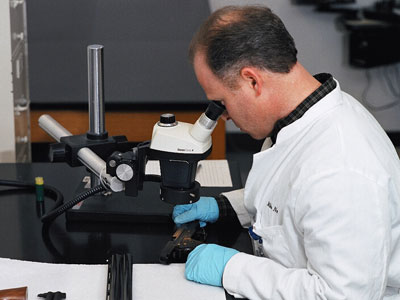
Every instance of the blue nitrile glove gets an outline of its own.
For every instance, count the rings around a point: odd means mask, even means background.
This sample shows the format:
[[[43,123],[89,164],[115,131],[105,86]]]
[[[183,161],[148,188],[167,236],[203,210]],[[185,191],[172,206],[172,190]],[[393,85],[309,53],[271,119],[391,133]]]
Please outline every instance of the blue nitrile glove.
[[[201,197],[198,201],[192,204],[176,205],[174,208],[172,216],[174,221],[178,226],[195,220],[199,220],[200,226],[203,227],[205,226],[207,222],[213,223],[218,219],[219,215],[219,210],[217,202],[214,197]]]
[[[186,263],[185,272],[186,279],[196,282],[216,286],[222,286],[222,278],[225,267],[230,258],[240,252],[234,249],[224,247],[214,244],[201,244],[194,249],[189,255]]]

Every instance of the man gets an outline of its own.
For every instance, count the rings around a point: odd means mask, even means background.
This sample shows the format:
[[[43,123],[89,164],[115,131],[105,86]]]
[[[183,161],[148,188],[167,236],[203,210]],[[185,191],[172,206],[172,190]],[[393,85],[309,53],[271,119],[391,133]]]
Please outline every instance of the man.
[[[194,37],[190,47],[190,55],[197,78],[209,99],[222,101],[227,110],[227,116],[242,130],[256,139],[266,138],[261,151],[256,154],[244,190],[229,192],[218,198],[202,197],[196,204],[177,206],[172,216],[177,224],[199,219],[203,223],[216,221],[229,215],[235,215],[244,227],[250,226],[250,234],[254,241],[254,256],[216,245],[200,245],[190,254],[186,266],[186,277],[199,283],[223,286],[231,295],[253,299],[400,299],[400,164],[394,147],[376,120],[352,97],[341,90],[338,82],[329,74],[310,75],[297,60],[294,42],[279,18],[266,7],[227,7],[213,13]]]

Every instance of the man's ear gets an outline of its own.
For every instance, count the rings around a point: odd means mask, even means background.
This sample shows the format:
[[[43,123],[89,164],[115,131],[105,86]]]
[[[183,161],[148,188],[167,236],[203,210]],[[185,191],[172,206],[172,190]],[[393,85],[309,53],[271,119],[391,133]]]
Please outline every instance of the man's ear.
[[[258,96],[261,94],[263,83],[263,79],[259,70],[253,67],[244,67],[240,72],[240,76],[247,86],[255,92],[256,96]]]

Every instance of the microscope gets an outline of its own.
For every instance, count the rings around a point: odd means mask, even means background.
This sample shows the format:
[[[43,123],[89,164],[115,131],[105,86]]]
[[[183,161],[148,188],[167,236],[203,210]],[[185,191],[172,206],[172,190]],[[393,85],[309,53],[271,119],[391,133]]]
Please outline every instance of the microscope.
[[[174,115],[170,113],[162,114],[159,121],[154,125],[151,140],[138,143],[129,142],[125,136],[109,136],[105,128],[105,117],[103,67],[103,55],[104,47],[100,45],[91,45],[87,47],[88,63],[89,129],[86,134],[78,135],[73,135],[49,115],[42,115],[39,119],[39,126],[58,142],[50,146],[49,156],[51,162],[67,162],[71,167],[84,166],[90,171],[90,179],[91,187],[103,186],[109,193],[119,195],[123,194],[129,198],[138,196],[143,189],[144,183],[149,181],[159,183],[159,196],[162,201],[173,205],[195,203],[199,198],[200,185],[195,179],[198,162],[204,159],[212,152],[212,140],[211,136],[219,118],[226,108],[218,101],[212,101],[194,124],[177,121]],[[149,175],[145,173],[146,164],[148,160],[155,160],[159,161],[161,175]]]
[[[91,45],[87,47],[88,61],[89,130],[86,134],[78,135],[73,135],[49,115],[42,115],[39,119],[39,126],[58,142],[50,145],[49,157],[51,162],[67,162],[71,167],[84,166],[90,171],[90,183],[91,189],[77,196],[73,200],[54,209],[42,218],[43,223],[50,223],[59,215],[65,212],[69,212],[73,206],[90,197],[87,201],[111,202],[119,198],[127,198],[128,202],[138,196],[144,188],[144,182],[153,182],[159,186],[159,197],[162,202],[168,203],[170,207],[174,205],[195,203],[200,197],[200,184],[195,180],[198,161],[205,159],[212,151],[212,140],[211,136],[219,118],[226,108],[218,101],[212,101],[194,124],[177,121],[174,115],[170,113],[162,114],[153,128],[151,140],[138,143],[131,142],[124,136],[109,136],[105,128],[105,116],[103,70],[103,45]],[[205,240],[205,230],[199,231],[199,222],[191,222],[178,229],[161,252],[160,262],[165,264],[185,261],[188,254],[193,248]],[[160,175],[150,175],[145,173],[147,160],[154,160],[159,161],[160,169]],[[136,218],[136,214],[131,214],[129,218]],[[94,213],[95,218],[103,215]],[[100,197],[93,195],[102,193]],[[148,219],[154,222],[154,217]],[[172,220],[169,214],[168,221]],[[117,204],[118,209],[122,208]]]

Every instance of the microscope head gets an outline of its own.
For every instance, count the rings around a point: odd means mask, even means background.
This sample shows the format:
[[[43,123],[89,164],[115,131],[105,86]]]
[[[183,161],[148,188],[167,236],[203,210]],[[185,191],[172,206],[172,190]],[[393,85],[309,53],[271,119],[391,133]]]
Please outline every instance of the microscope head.
[[[160,120],[153,126],[152,140],[141,143],[129,151],[122,153],[116,150],[107,160],[107,166],[106,173],[117,178],[119,180],[124,183],[126,195],[135,197],[143,187],[143,181],[155,181],[160,182],[160,196],[161,200],[172,204],[186,204],[196,202],[199,198],[200,184],[195,180],[198,162],[204,159],[211,153],[212,147],[212,142],[211,135],[217,124],[218,119],[226,108],[219,101],[211,101],[207,109],[194,124],[176,121],[175,116],[169,113],[161,115]],[[153,160],[159,160],[160,166],[161,176],[147,176],[145,173],[145,166],[148,159]]]
[[[174,114],[164,114],[160,117],[160,121],[154,126],[150,147],[149,159],[156,159],[160,161],[161,177],[161,200],[175,204],[184,204],[196,202],[199,198],[199,183],[195,181],[198,161],[205,159],[211,153],[212,147],[212,142],[211,135],[217,124],[218,119],[226,108],[218,101],[211,101],[205,112],[198,119],[195,124],[191,124],[182,122],[176,122]]]

